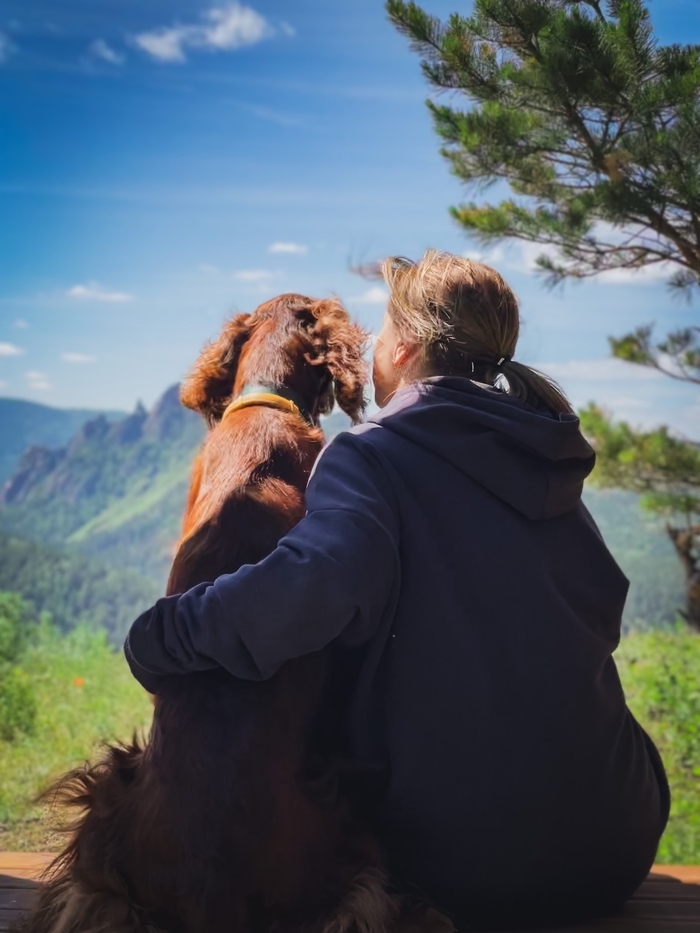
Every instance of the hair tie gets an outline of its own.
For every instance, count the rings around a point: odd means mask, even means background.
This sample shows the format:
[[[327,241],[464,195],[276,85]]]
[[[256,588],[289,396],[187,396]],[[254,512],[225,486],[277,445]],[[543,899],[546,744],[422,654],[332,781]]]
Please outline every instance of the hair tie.
[[[510,362],[512,358],[509,356],[503,356],[499,358],[490,360],[486,358],[482,358],[469,361],[471,369],[471,374],[475,373],[477,364],[494,367],[498,369],[502,367],[504,363]]]

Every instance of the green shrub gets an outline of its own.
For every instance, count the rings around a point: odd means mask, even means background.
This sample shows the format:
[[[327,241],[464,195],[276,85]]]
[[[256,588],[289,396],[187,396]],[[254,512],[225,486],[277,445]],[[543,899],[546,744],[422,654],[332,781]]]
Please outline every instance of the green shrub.
[[[16,593],[0,592],[0,674],[3,667],[16,661],[27,641],[34,622],[32,607]]]
[[[624,638],[615,656],[630,708],[656,744],[664,761],[671,788],[672,804],[668,827],[662,839],[657,860],[664,864],[700,864],[700,635],[680,628],[675,632],[634,633]]]
[[[8,742],[14,740],[19,733],[32,734],[36,720],[37,708],[36,698],[28,675],[20,667],[12,667],[0,681],[0,738]]]

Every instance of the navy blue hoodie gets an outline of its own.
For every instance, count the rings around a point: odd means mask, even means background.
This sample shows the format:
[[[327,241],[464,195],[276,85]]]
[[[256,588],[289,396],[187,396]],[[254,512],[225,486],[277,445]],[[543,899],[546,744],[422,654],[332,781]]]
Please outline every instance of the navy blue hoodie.
[[[347,702],[347,753],[384,776],[371,813],[397,878],[461,922],[583,915],[608,908],[628,898],[650,868],[668,813],[668,790],[658,753],[627,708],[613,659],[628,585],[579,496],[595,458],[574,417],[544,415],[499,391],[484,389],[464,378],[438,377],[406,387],[370,422],[337,437],[322,453],[307,489],[307,515],[263,562],[159,602],[133,624],[125,651],[137,679],[153,690],[159,675],[223,666],[238,678],[268,679],[286,660],[334,644],[360,661]]]

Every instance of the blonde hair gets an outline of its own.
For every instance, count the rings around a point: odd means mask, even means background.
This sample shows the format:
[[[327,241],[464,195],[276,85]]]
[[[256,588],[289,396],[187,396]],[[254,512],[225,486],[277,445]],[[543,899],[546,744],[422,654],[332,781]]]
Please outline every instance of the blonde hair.
[[[487,265],[445,252],[429,249],[420,261],[414,262],[402,257],[389,257],[377,269],[390,288],[388,312],[401,337],[419,343],[422,351],[421,375],[462,375],[493,385],[501,374],[507,382],[509,394],[537,408],[546,408],[558,413],[572,413],[572,407],[562,391],[552,379],[530,367],[512,360],[519,334],[520,319],[517,299],[500,274]]]

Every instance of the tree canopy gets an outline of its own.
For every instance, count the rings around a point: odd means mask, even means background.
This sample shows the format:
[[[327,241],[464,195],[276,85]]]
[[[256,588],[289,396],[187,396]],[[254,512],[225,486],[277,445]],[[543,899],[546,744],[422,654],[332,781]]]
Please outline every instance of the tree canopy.
[[[617,271],[655,267],[668,272],[669,285],[689,295],[700,283],[700,45],[661,45],[655,40],[648,9],[640,0],[475,0],[471,16],[453,15],[444,23],[407,0],[386,0],[389,17],[421,56],[423,72],[433,88],[467,98],[463,107],[430,99],[428,105],[453,173],[478,192],[499,181],[507,183],[513,195],[497,203],[468,202],[451,210],[458,223],[484,245],[510,238],[543,246],[536,263],[550,284]],[[656,366],[678,377],[700,381],[700,329],[681,330],[654,344],[649,327],[612,342],[613,353],[632,362]]]

